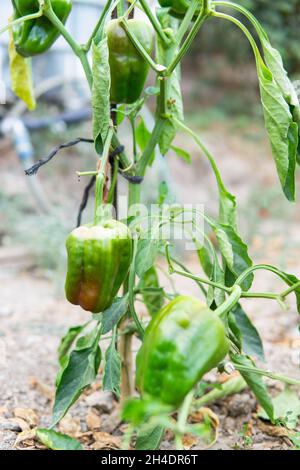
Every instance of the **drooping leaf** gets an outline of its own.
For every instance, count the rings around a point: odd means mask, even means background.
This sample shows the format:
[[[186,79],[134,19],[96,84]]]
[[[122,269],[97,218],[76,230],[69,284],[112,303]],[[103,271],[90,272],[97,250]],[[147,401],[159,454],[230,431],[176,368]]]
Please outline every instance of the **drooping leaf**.
[[[299,279],[294,275],[286,273],[282,271],[281,272],[283,276],[283,279],[287,284],[290,287],[299,283]],[[300,284],[294,291],[294,293],[296,297],[296,301],[298,313],[300,314]]]
[[[149,270],[153,265],[159,250],[160,244],[158,240],[151,238],[145,238],[138,241],[137,252],[135,260],[135,267],[137,275],[141,278],[145,272]]]
[[[38,428],[36,434],[37,439],[48,448],[52,450],[83,450],[81,443],[75,439],[65,434],[60,433],[50,429]]]
[[[263,344],[259,334],[257,330],[239,303],[238,303],[232,312],[236,320],[236,323],[241,333],[241,337],[242,349],[248,355],[257,357],[259,359],[263,360],[265,359],[264,355]]]
[[[168,28],[168,34],[170,41],[167,47],[157,34],[157,60],[160,65],[169,66],[178,53],[178,45],[175,39],[175,33],[179,23],[166,13],[159,16],[159,20],[163,26],[163,28]],[[184,117],[183,112],[183,105],[180,82],[180,67],[178,66],[167,80],[166,101],[167,113],[179,120],[182,121]],[[177,132],[177,125],[169,118],[165,123],[164,128],[159,141],[160,152],[164,155],[167,153]]]
[[[249,256],[247,246],[233,228],[232,226],[221,224],[212,224],[212,227],[215,233],[221,253],[234,280],[253,264]],[[251,286],[253,280],[253,276],[251,273],[242,284],[243,290],[248,290]]]
[[[156,288],[158,292],[150,292],[144,291],[142,294],[143,300],[148,311],[151,316],[158,312],[161,308],[163,306],[164,300],[163,290],[160,286],[158,277],[157,272],[153,265],[149,270],[144,273],[140,280],[138,288]]]
[[[295,174],[298,140],[298,126],[294,121],[289,106],[284,97],[281,89],[274,79],[272,74],[261,60],[257,60],[257,66],[261,98],[263,108],[266,128],[269,138],[279,177],[283,191],[288,200],[295,201]]]
[[[168,413],[172,410],[172,406],[157,401],[150,397],[140,399],[134,398],[130,399],[124,403],[122,411],[122,420],[128,421],[135,425],[140,425],[145,422],[151,417],[156,416],[160,416]]]
[[[275,412],[275,420],[281,420],[288,429],[295,429],[298,423],[298,419],[300,415],[300,401],[298,396],[295,390],[293,390],[290,386],[286,386],[284,390],[280,393],[273,399],[273,403]],[[264,410],[259,410],[258,416],[264,419],[268,419],[268,416]]]
[[[99,368],[101,357],[101,352],[99,346],[99,336],[98,329],[96,329],[93,343],[86,348],[72,351],[68,362],[61,376],[61,378],[56,391],[55,401],[53,409],[52,422],[52,427],[61,420],[72,405],[79,397],[85,388],[89,385],[94,382]]]
[[[111,340],[110,344],[106,352],[105,357],[105,366],[103,380],[103,390],[113,392],[118,398],[120,395],[121,369],[121,358],[116,348],[116,334],[114,333]]]
[[[29,110],[34,110],[36,107],[36,102],[34,94],[33,82],[32,75],[32,64],[30,58],[25,58],[19,55],[16,50],[14,44],[12,29],[10,27],[9,32],[9,49],[8,47],[10,66],[10,70],[11,86],[12,90],[16,95],[19,98],[26,104]]]
[[[166,200],[169,194],[169,189],[167,183],[164,181],[162,181],[159,186],[159,190],[158,203],[160,207]]]
[[[181,158],[186,162],[190,164],[191,164],[192,160],[191,159],[191,155],[185,150],[179,147],[172,145],[171,144],[171,149],[175,152],[177,156]]]
[[[272,422],[274,422],[275,417],[274,414],[274,409],[272,399],[268,392],[267,388],[260,375],[254,372],[240,371],[240,373],[256,397],[259,403],[265,411]],[[254,364],[251,359],[246,356],[235,354],[230,356],[234,364],[250,367],[250,368],[254,366]]]
[[[139,123],[136,128],[135,133],[136,140],[139,147],[142,152],[144,151],[151,136],[151,132],[147,129],[144,119],[140,116],[140,120]],[[153,160],[153,157],[150,159]]]
[[[62,338],[58,349],[58,356],[60,364],[64,359],[64,358],[68,353],[71,347],[75,340],[78,336],[84,329],[87,325],[88,324],[83,324],[85,325],[72,326]]]
[[[159,449],[164,433],[164,427],[158,425],[154,425],[146,428],[141,427],[137,434],[136,441],[135,450],[155,450]]]
[[[123,316],[124,316],[128,309],[129,302],[129,298],[128,293],[122,297],[118,297],[114,300],[112,305],[102,313],[93,315],[93,319],[94,318],[101,321],[102,327],[102,335],[106,334],[112,330],[118,323]]]
[[[92,67],[93,79],[92,100],[93,118],[93,135],[95,143],[96,152],[99,154],[102,152],[104,143],[106,139],[110,123],[110,87],[111,83],[109,61],[109,53],[108,49],[107,38],[105,37],[98,43],[93,42],[92,47],[92,51],[93,63]]]

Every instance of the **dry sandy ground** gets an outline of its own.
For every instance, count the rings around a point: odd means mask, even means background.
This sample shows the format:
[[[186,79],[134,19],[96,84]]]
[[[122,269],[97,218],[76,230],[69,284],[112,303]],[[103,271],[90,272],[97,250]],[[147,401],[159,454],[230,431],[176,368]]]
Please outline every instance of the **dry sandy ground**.
[[[49,280],[41,269],[33,268],[30,253],[29,260],[16,255],[16,250],[21,250],[19,241],[17,245],[1,246],[1,254],[14,253],[10,260],[0,258],[0,285],[1,293],[0,316],[0,449],[11,449],[21,430],[36,425],[45,426],[49,423],[55,376],[57,369],[57,348],[60,338],[69,326],[84,322],[87,317],[81,310],[68,304],[58,292],[55,283]],[[300,276],[300,245],[299,204],[290,206],[276,189],[278,184],[268,147],[257,129],[238,130],[233,126],[222,127],[216,125],[213,132],[205,133],[205,139],[215,155],[227,186],[236,195],[241,206],[240,217],[242,234],[251,243],[250,252],[255,261],[277,264],[284,269]],[[264,339],[267,362],[266,368],[299,378],[299,348],[298,319],[293,298],[291,308],[285,313],[273,302],[262,300],[248,300],[244,306]],[[249,390],[216,403],[211,407],[220,419],[219,439],[212,449],[244,448],[246,443],[242,435],[244,423],[248,423],[252,431],[250,449],[287,449],[291,445],[286,438],[277,435],[256,417],[257,405]],[[118,407],[111,397],[103,394],[97,385],[70,412],[60,429],[71,434],[93,432],[98,432],[98,448],[119,447],[122,430],[118,421]],[[188,203],[202,202],[209,213],[216,211],[215,183],[210,169],[196,148],[189,144],[195,163],[193,168],[174,157],[169,159],[178,199]],[[2,189],[8,193],[16,192],[27,198],[26,187],[12,154],[5,160],[3,151],[0,160],[1,170],[5,183]],[[77,183],[73,176],[57,180],[52,167],[50,180],[43,174],[47,194],[61,182],[62,198],[75,214],[82,186],[78,189]],[[254,289],[278,291],[283,286],[272,275],[259,273],[255,281]],[[176,278],[177,285],[184,292],[196,292],[193,282]],[[198,272],[195,257],[189,256],[188,263],[191,269]],[[272,393],[276,393],[283,387],[270,381]],[[172,448],[172,443],[167,438],[163,443],[162,448]],[[38,224],[32,228],[38,237],[40,228]],[[186,138],[180,137],[177,144],[186,143]],[[58,273],[56,281],[64,282]],[[68,173],[73,175],[74,166]],[[74,200],[70,197],[74,190]],[[1,224],[1,232],[6,229]],[[76,156],[75,163],[80,162]]]

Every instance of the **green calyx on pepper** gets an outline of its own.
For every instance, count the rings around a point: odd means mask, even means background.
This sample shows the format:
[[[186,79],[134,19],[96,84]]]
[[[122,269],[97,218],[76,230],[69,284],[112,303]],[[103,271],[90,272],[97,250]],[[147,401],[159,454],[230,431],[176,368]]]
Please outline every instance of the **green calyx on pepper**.
[[[218,316],[203,303],[195,298],[187,296],[178,296],[161,310],[153,317],[145,331],[144,341],[138,353],[136,361],[137,365],[136,380],[137,386],[141,394],[177,408],[189,392],[202,377],[206,373],[218,365],[225,357],[229,349],[229,344],[227,339],[224,325]]]
[[[131,261],[132,255],[132,241],[130,232],[127,226],[120,222],[115,220],[106,220],[103,224],[91,226],[82,226],[73,230],[66,240],[66,245],[68,257],[68,266],[65,287],[66,297],[72,304],[79,305],[85,310],[95,313],[101,312],[108,308],[112,303],[119,289],[127,276]]]
[[[41,17],[26,21],[13,27],[13,36],[16,50],[22,57],[31,57],[46,52],[53,44],[59,36],[59,32],[55,26],[43,15]],[[14,11],[14,19],[38,12],[39,8],[39,4],[38,0],[12,0]],[[51,7],[56,15],[63,24],[65,23],[72,9],[72,0],[51,0]]]
[[[149,67],[147,63],[133,44],[122,27],[118,19],[114,19],[107,23],[106,30],[109,52],[109,62],[111,74],[111,85],[110,94],[111,102],[116,104],[123,103],[130,104],[135,102],[141,95],[147,76]],[[143,47],[148,54],[151,54],[153,45],[153,34],[151,26],[147,23],[138,19],[129,19],[127,22],[130,30]]]

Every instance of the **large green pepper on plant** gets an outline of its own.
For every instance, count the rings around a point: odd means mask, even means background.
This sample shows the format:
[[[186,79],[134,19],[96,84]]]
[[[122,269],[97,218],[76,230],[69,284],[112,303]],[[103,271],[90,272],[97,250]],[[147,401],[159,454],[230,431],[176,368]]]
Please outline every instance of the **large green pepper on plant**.
[[[168,8],[170,8],[170,13],[175,12],[173,13],[181,14],[185,14],[190,5],[191,1],[192,0],[158,0],[161,7]]]
[[[137,386],[142,395],[147,395],[166,404],[178,407],[184,398],[205,373],[217,366],[219,362],[223,360],[228,351],[229,345],[226,337],[224,325],[217,315],[203,303],[193,297],[185,296],[178,296],[155,315],[146,329],[143,343],[137,355],[137,369],[136,378]]]
[[[95,313],[101,312],[111,305],[120,287],[124,281],[128,273],[132,255],[132,240],[128,227],[119,221],[113,220],[107,220],[102,225],[86,226],[82,226],[73,230],[66,240],[66,245],[68,256],[68,267],[65,288],[66,296],[69,301],[74,304],[79,305],[85,310]]]
[[[13,36],[16,50],[21,55],[25,57],[29,57],[46,52],[53,44],[59,36],[59,31],[44,15],[40,17],[32,20],[28,20],[13,27]],[[38,0],[12,0],[14,11],[14,19],[38,12],[39,8],[39,4]],[[65,23],[69,15],[72,8],[72,0],[51,0],[51,5],[54,12],[61,22]]]
[[[111,87],[110,92],[111,102],[116,103],[125,103],[129,104],[135,102],[141,95],[147,77],[149,66],[128,37],[117,18],[108,22],[106,30],[109,52],[109,62],[111,74]],[[130,31],[136,38],[144,48],[147,53],[151,55],[153,44],[153,34],[151,26],[147,23],[138,19],[129,19],[127,22]]]

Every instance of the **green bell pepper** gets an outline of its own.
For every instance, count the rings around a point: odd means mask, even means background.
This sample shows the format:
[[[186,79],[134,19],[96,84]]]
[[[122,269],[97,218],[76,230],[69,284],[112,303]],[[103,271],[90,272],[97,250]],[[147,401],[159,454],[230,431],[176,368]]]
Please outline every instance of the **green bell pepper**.
[[[225,328],[219,317],[203,303],[193,297],[185,296],[178,296],[161,310],[153,317],[145,331],[144,341],[138,353],[136,361],[137,368],[136,377],[137,387],[141,394],[177,408],[189,392],[202,377],[207,372],[218,365],[224,358],[228,352],[229,344],[226,337]]]
[[[120,222],[115,220],[107,220],[102,225],[86,226],[82,226],[73,230],[66,240],[66,245],[68,256],[68,266],[65,287],[66,297],[72,304],[79,305],[85,310],[95,313],[101,312],[108,308],[112,303],[120,287],[127,276],[131,261],[132,253],[132,241],[130,232],[127,226]]]
[[[31,20],[28,20],[13,27],[13,35],[16,51],[22,56],[29,57],[46,52],[53,44],[59,36],[59,32],[55,26],[44,16]],[[14,11],[14,19],[16,19],[39,11],[39,4],[38,0],[12,0]],[[72,0],[51,0],[51,5],[54,12],[61,22],[65,23],[72,9]]]
[[[109,62],[111,74],[111,85],[110,94],[111,102],[116,104],[123,103],[129,104],[134,102],[140,97],[147,77],[149,66],[129,39],[125,31],[117,18],[108,22],[106,30],[109,52]],[[147,23],[138,19],[130,19],[127,21],[130,30],[145,49],[148,54],[151,54],[153,45],[153,34],[151,26]]]

